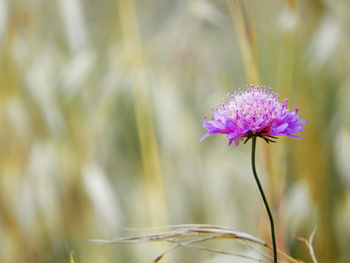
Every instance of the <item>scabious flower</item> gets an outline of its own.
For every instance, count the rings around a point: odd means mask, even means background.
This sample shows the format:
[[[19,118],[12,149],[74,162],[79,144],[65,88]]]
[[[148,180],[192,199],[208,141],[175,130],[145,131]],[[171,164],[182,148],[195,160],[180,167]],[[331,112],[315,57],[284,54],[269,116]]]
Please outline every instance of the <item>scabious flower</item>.
[[[217,133],[226,134],[230,145],[234,142],[238,146],[240,141],[244,140],[248,140],[254,136],[263,138],[267,143],[271,142],[279,136],[285,135],[303,140],[294,134],[303,131],[302,127],[307,121],[303,120],[299,120],[298,111],[297,107],[292,113],[287,108],[287,98],[281,103],[278,101],[279,97],[278,93],[274,93],[271,88],[262,87],[250,85],[252,87],[247,87],[246,91],[240,91],[233,94],[228,94],[228,101],[224,100],[224,103],[213,109],[214,116],[210,121],[206,116],[203,127],[209,131],[202,137],[201,141],[210,136]]]

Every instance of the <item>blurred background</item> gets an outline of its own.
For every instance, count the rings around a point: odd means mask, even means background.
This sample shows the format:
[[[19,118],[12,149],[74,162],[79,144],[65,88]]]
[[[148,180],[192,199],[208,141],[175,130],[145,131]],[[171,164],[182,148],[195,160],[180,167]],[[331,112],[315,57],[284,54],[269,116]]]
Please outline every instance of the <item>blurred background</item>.
[[[282,137],[274,145],[258,144],[258,170],[273,208],[278,234],[278,246],[297,258],[311,262],[306,246],[295,240],[295,236],[308,237],[317,226],[314,247],[320,263],[346,263],[350,261],[350,33],[349,0],[276,1],[140,0],[50,0],[0,0],[0,261],[5,263],[16,262],[151,262],[167,245],[142,244],[138,245],[101,245],[88,242],[91,238],[104,239],[139,234],[123,230],[124,227],[145,227],[189,223],[202,223],[226,226],[248,233],[269,241],[269,222],[252,175],[250,165],[250,144],[228,147],[225,136],[213,136],[199,144],[200,137],[206,132],[202,127],[204,115],[211,116],[211,108],[222,101],[225,96],[251,83],[270,86],[284,98],[289,98],[289,109],[299,108],[299,113],[308,123],[304,126],[303,141]],[[237,258],[183,248],[166,255],[163,262],[247,262]],[[208,246],[255,256],[252,251],[232,241],[214,241]]]

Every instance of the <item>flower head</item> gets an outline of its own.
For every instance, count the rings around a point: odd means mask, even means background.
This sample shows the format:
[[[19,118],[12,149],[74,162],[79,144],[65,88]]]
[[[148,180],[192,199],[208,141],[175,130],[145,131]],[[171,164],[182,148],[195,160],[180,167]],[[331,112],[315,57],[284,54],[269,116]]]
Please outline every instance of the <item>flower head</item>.
[[[302,120],[297,120],[302,116],[297,116],[298,108],[291,112],[287,108],[287,98],[281,104],[278,100],[279,96],[277,93],[273,93],[271,88],[262,87],[250,85],[252,87],[247,87],[246,91],[242,91],[236,92],[232,95],[228,93],[228,101],[224,100],[223,104],[219,105],[217,108],[213,109],[214,117],[209,121],[206,116],[203,127],[209,131],[202,137],[201,141],[209,136],[217,133],[226,134],[229,141],[229,146],[234,141],[237,146],[241,140],[247,140],[254,136],[262,137],[267,142],[275,142],[272,140],[278,138],[274,136],[280,136],[285,135],[299,139],[303,139],[293,134],[303,131],[302,126],[308,121]]]

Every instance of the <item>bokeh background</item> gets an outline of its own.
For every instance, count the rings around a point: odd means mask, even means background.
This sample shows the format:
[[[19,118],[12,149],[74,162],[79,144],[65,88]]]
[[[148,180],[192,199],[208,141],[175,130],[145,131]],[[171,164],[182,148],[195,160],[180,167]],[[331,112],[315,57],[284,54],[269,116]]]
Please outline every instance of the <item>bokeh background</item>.
[[[0,261],[4,263],[21,262],[150,262],[167,245],[98,245],[87,241],[92,238],[105,239],[136,234],[122,228],[189,223],[205,223],[226,226],[269,240],[269,223],[252,175],[250,165],[250,145],[228,147],[224,136],[213,136],[201,143],[203,116],[211,116],[211,108],[222,101],[225,95],[251,83],[270,86],[284,98],[289,98],[289,109],[299,108],[299,113],[307,122],[302,141],[281,137],[275,145],[258,144],[258,169],[272,206],[278,231],[278,246],[297,258],[312,262],[305,245],[295,240],[295,236],[308,237],[317,226],[314,247],[320,263],[346,263],[350,261],[350,18],[350,2],[344,0],[274,1],[144,0],[50,0],[0,0]],[[164,262],[243,262],[242,259],[183,248],[172,252],[164,258]],[[249,249],[229,241],[215,241],[208,246],[253,255]]]

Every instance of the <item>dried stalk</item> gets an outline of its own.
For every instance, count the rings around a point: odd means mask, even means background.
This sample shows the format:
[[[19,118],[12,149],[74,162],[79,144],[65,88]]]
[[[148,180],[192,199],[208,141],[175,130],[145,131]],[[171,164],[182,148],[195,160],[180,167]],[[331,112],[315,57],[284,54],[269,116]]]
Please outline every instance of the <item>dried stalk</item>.
[[[303,238],[297,237],[295,239],[301,242],[305,243],[309,250],[310,254],[311,257],[314,263],[318,263],[318,262],[315,255],[312,243],[313,243],[314,237],[316,232],[316,228],[315,227],[311,234],[309,238],[309,240]]]
[[[211,240],[221,238],[218,236],[214,236],[212,237],[199,239],[186,242],[180,242],[172,241],[168,240],[168,242],[173,243],[176,247],[180,246],[193,248],[197,249],[211,252],[221,254],[239,257],[248,259],[253,260],[259,262],[261,262],[261,260],[256,258],[240,254],[227,251],[223,250],[210,248],[203,246],[193,245],[196,243],[198,243]],[[154,261],[155,263],[159,261]],[[157,260],[159,257],[158,255]]]
[[[249,259],[260,262],[261,260],[256,258],[218,249],[209,248],[204,246],[196,245],[200,243],[216,239],[234,239],[240,241],[248,247],[252,249],[265,258],[271,260],[272,257],[253,247],[250,243],[259,245],[269,249],[273,249],[267,243],[251,235],[225,227],[212,225],[190,224],[184,225],[176,225],[160,227],[139,229],[130,229],[128,230],[151,231],[168,229],[170,230],[159,233],[138,236],[124,237],[118,237],[111,240],[89,240],[92,242],[104,244],[141,243],[159,241],[171,243],[173,245],[157,256],[153,262],[156,263],[160,261],[167,253],[176,248],[181,247],[189,247],[216,253],[240,257]],[[277,252],[286,257],[288,262],[299,263],[303,263],[299,261],[291,257],[280,251]]]

